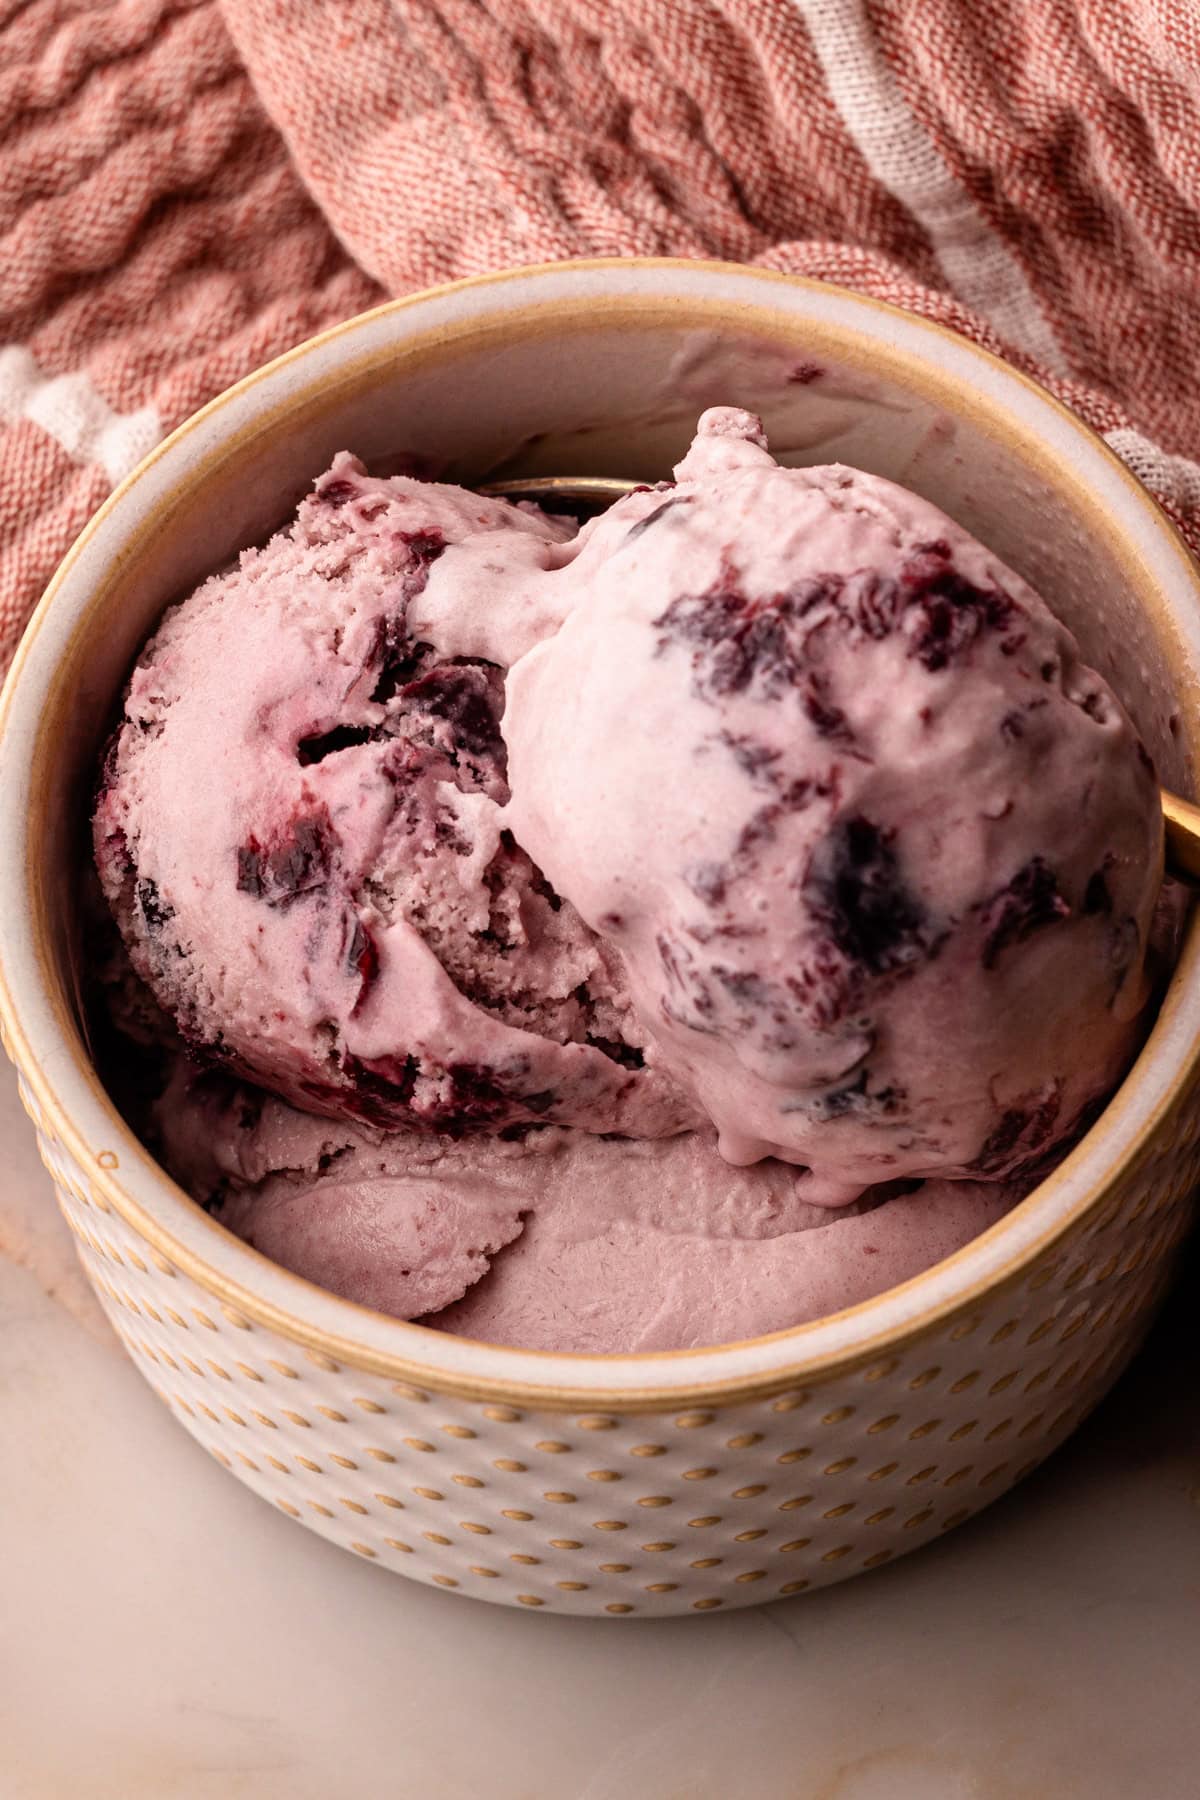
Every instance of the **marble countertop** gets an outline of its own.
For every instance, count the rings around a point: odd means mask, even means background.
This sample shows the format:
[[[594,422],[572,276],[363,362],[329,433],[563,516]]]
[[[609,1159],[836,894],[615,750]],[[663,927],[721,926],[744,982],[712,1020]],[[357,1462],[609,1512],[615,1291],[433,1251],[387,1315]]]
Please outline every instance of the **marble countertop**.
[[[831,1590],[723,1617],[629,1624],[530,1616],[441,1594],[364,1565],[296,1527],[229,1478],[169,1419],[115,1341],[82,1278],[7,1068],[0,1079],[0,1543],[0,1797],[8,1800],[374,1800],[742,1800],[1188,1800],[1200,1791],[1200,1342],[1193,1326],[1196,1262],[1146,1350],[1103,1408],[1049,1465],[981,1518],[908,1560]]]

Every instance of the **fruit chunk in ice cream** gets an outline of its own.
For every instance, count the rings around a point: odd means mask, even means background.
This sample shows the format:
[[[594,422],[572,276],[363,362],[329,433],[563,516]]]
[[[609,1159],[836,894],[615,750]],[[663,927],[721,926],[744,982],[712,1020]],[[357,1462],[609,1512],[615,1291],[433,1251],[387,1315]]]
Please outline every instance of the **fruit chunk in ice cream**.
[[[512,796],[505,817],[516,838],[589,925],[622,956],[635,1006],[667,1065],[719,1128],[721,1151],[735,1163],[771,1155],[808,1167],[807,1197],[835,1205],[892,1176],[1013,1177],[1070,1134],[1122,1075],[1148,994],[1145,952],[1162,870],[1162,825],[1154,772],[1119,701],[1031,588],[933,506],[890,482],[844,467],[781,469],[751,415],[724,408],[708,413],[669,493],[632,496],[589,527],[570,566],[549,578],[564,597],[562,624],[510,667],[503,724]],[[503,657],[503,615],[492,629]]]

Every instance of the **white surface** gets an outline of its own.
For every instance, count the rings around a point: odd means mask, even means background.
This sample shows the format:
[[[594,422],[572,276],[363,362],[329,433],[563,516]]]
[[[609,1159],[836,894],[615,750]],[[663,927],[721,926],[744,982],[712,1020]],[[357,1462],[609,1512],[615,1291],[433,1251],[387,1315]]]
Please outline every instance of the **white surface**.
[[[826,1592],[735,1615],[648,1624],[533,1617],[432,1592],[351,1559],[275,1514],[200,1452],[166,1413],[111,1337],[81,1278],[6,1067],[0,1082],[0,1141],[6,1149],[0,1204],[0,1795],[3,1800],[374,1800],[803,1800],[1191,1800],[1200,1764],[1200,1712],[1193,1703],[1200,1641],[1200,1356],[1179,1301],[1134,1371],[1071,1447],[990,1514],[909,1560]]]

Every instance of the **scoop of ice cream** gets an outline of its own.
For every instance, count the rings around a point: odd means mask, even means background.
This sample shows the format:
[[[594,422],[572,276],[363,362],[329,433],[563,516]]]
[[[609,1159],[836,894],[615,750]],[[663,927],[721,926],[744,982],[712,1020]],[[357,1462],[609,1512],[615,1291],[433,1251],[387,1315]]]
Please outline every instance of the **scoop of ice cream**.
[[[1144,958],[1162,870],[1162,824],[1153,770],[1120,703],[1030,587],[934,507],[887,481],[841,466],[784,470],[768,455],[757,419],[726,408],[706,414],[673,488],[624,500],[586,530],[569,565],[536,579],[555,593],[556,627],[512,663],[503,718],[511,796],[504,816],[516,839],[591,928],[622,954],[636,1007],[670,1067],[719,1129],[721,1151],[734,1163],[772,1155],[807,1168],[810,1199],[836,1205],[891,1177],[1012,1178],[1065,1138],[1118,1081],[1135,1047],[1148,987]],[[430,588],[431,628],[507,661],[503,624]]]
[[[359,1303],[479,1339],[553,1352],[618,1353],[694,1347],[784,1328],[871,1297],[958,1249],[1004,1214],[1023,1190],[1003,1183],[926,1183],[913,1193],[879,1194],[835,1212],[806,1202],[801,1172],[776,1160],[737,1169],[721,1162],[710,1130],[655,1140],[607,1139],[569,1129],[540,1129],[518,1140],[472,1133],[454,1140],[428,1131],[379,1132],[300,1113],[285,1103],[180,1061],[155,1109],[156,1141],[172,1173],[205,1198],[218,1220],[281,1265]]]
[[[465,544],[484,565],[500,563],[513,581],[556,567],[570,529],[527,510],[413,478],[370,479],[354,459],[342,455],[302,505],[295,523],[171,611],[139,660],[105,764],[93,827],[98,871],[136,968],[190,1043],[309,1109],[386,1126],[421,1124],[447,1131],[549,1121],[637,1135],[675,1132],[693,1119],[692,1107],[653,1065],[616,956],[555,893],[503,824],[507,788],[501,671],[478,660],[442,657],[409,629],[408,611],[440,557]]]
[[[709,1116],[731,1163],[775,1155],[799,1167],[806,1203],[840,1204],[894,1177],[1017,1177],[1070,1135],[1119,1078],[1136,1044],[1147,988],[1145,949],[1161,868],[1161,822],[1153,774],[1119,703],[1029,587],[933,507],[891,484],[846,468],[779,469],[752,416],[724,408],[707,414],[676,482],[634,494],[578,533],[535,512],[414,479],[375,480],[341,456],[285,531],[171,612],[136,668],[105,767],[94,822],[97,865],[135,966],[191,1044],[304,1108],[374,1128],[505,1133],[548,1122],[653,1139]]]
[[[865,1209],[805,1206],[803,1220],[771,1233],[724,1235],[706,1228],[715,1195],[730,1176],[736,1189],[752,1191],[767,1172],[784,1166],[767,1161],[714,1180],[715,1149],[709,1136],[691,1135],[650,1144],[624,1143],[607,1176],[617,1183],[594,1193],[573,1184],[556,1205],[536,1209],[520,1234],[462,1299],[424,1322],[471,1338],[545,1351],[605,1354],[687,1349],[748,1338],[808,1322],[876,1296],[962,1248],[1006,1213],[1025,1190],[1014,1184],[934,1181]],[[704,1164],[705,1179],[689,1224],[655,1215],[644,1180],[674,1182],[689,1158]]]

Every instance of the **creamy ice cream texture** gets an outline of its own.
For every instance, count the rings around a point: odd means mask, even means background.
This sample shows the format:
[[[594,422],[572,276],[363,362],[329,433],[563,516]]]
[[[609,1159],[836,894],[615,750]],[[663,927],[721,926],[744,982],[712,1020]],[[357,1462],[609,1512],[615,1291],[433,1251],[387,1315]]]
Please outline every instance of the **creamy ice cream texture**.
[[[1016,1184],[931,1181],[896,1199],[882,1191],[842,1209],[806,1203],[792,1168],[771,1158],[749,1167],[723,1167],[708,1130],[653,1140],[617,1138],[551,1126],[518,1141],[470,1132],[457,1139],[424,1131],[374,1132],[368,1127],[308,1114],[180,1063],[154,1111],[155,1142],[177,1176],[198,1196],[215,1199],[217,1216],[265,1255],[351,1299],[466,1335],[538,1349],[604,1353],[686,1348],[754,1335],[815,1318],[914,1276],[1000,1218],[1022,1191]]]
[[[1144,1030],[1150,922],[1161,880],[1161,822],[1153,771],[1119,702],[1030,588],[925,500],[855,469],[780,469],[750,414],[708,412],[674,483],[636,492],[583,528],[435,483],[370,477],[346,455],[316,485],[293,525],[172,611],[141,657],[107,756],[94,820],[97,867],[135,968],[191,1048],[155,1109],[160,1152],[188,1187],[265,1253],[353,1298],[472,1334],[548,1348],[619,1350],[718,1341],[811,1318],[913,1274],[996,1219],[1113,1089]]]
[[[618,959],[549,888],[504,826],[503,673],[494,666],[444,657],[411,634],[406,615],[436,560],[461,547],[504,570],[503,582],[556,564],[566,531],[533,513],[421,481],[374,481],[343,457],[301,508],[296,524],[170,614],[134,673],[94,819],[98,866],[136,967],[189,1041],[301,1106],[389,1127],[417,1123],[441,1130],[550,1121],[641,1136],[676,1131],[697,1116],[670,1079],[645,1063],[645,1033],[630,1008]]]
[[[835,1205],[888,1177],[1017,1175],[1109,1092],[1125,1066],[1147,993],[1145,953],[1161,877],[1162,825],[1153,771],[1122,708],[1036,594],[934,507],[890,483],[845,468],[779,469],[747,414],[708,414],[671,494],[632,522],[618,511],[596,525],[570,572],[574,601],[561,626],[510,668],[504,726],[513,798],[506,814],[517,839],[626,963],[634,1004],[669,1067],[719,1129],[722,1152],[737,1163],[771,1155],[811,1168],[808,1197]]]

